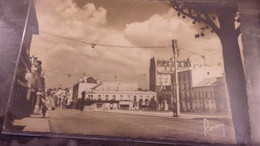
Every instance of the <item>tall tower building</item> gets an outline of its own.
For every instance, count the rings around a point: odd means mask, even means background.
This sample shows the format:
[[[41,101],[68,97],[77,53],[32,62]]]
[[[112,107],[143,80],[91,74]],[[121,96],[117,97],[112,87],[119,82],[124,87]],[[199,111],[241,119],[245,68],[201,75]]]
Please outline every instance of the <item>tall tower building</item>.
[[[172,94],[173,80],[174,82],[173,77],[175,69],[174,64],[174,60],[172,59],[167,59],[169,60],[164,59],[160,59],[154,57],[150,59],[150,63],[149,80],[150,90],[155,92],[157,93],[158,101],[162,106],[163,109],[167,110],[170,106]],[[186,60],[177,62],[178,70],[186,70],[190,68],[191,66],[189,59]]]

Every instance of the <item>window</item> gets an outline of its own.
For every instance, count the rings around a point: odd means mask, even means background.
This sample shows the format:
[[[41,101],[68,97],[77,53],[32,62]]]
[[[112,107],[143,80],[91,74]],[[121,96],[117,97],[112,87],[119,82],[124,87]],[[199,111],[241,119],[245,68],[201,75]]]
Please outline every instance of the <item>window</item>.
[[[113,95],[113,100],[116,100],[116,95]]]
[[[105,99],[107,102],[108,98],[108,95],[105,95]]]
[[[147,99],[145,99],[145,104],[148,105],[149,105],[149,100]]]
[[[186,89],[190,89],[189,83],[186,83]]]
[[[157,76],[160,78],[158,79],[162,79],[162,76],[161,75]]]
[[[101,100],[101,95],[98,95],[98,100]]]
[[[137,100],[136,96],[134,96],[134,100],[136,103]]]
[[[123,100],[123,95],[120,95],[120,100]]]

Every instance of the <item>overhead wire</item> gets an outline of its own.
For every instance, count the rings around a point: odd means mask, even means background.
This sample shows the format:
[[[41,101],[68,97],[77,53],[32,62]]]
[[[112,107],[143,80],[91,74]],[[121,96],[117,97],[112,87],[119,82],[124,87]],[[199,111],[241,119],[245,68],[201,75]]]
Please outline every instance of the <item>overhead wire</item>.
[[[136,4],[138,1],[136,0],[131,4],[132,0],[128,0],[131,2],[129,3],[128,3],[127,7],[126,7],[124,12],[120,13],[120,14],[117,19],[116,18],[114,22],[112,22],[112,23],[101,38],[97,40],[94,44],[95,44],[101,41],[113,27],[113,25],[117,25],[120,21],[122,17],[126,15]]]
[[[190,51],[179,47],[178,49],[192,54],[195,55],[202,56],[200,57],[204,56],[204,55]]]
[[[155,48],[153,49],[159,48],[157,49],[162,48],[171,48],[173,47],[169,45],[168,47],[167,45],[165,46],[161,45],[163,46],[133,46],[119,45],[115,45],[101,44],[97,44],[99,43],[95,44],[95,46],[107,47],[116,48],[152,48],[150,49]],[[56,37],[58,37],[69,40],[78,42],[90,45],[92,45],[92,43],[80,40],[70,38],[54,34],[41,31],[39,32],[42,33]],[[178,49],[179,49],[186,52],[196,55],[200,56],[204,56],[201,54],[199,54],[195,52],[191,51],[178,47]]]
[[[40,31],[40,33],[41,33],[52,36],[61,38],[69,40],[78,42],[86,44],[91,45],[92,43],[84,41],[71,38],[67,37],[66,37],[59,35],[54,34],[45,32],[44,31]]]
[[[168,48],[172,46],[129,46],[119,45],[115,45],[101,44],[98,43],[94,45],[97,46],[107,47],[120,48]],[[69,40],[78,42],[90,45],[93,45],[93,43],[88,42],[80,40],[74,39],[71,38],[58,35],[44,32],[40,31],[40,33],[41,33],[52,36],[61,38]]]
[[[68,76],[68,75],[71,76],[72,75],[76,76],[80,76],[83,74],[74,74],[62,72],[49,70],[45,69],[42,69],[43,72],[48,72],[52,73],[65,75]]]
[[[111,20],[109,24],[108,22],[105,28],[100,35],[102,35],[106,33],[106,30],[107,32],[111,25],[112,26],[114,22],[115,21],[118,19],[118,15],[119,17],[121,13],[122,15],[122,12],[125,8],[126,7],[128,6],[129,2],[131,2],[131,0],[127,0],[125,4],[124,2],[119,9]],[[96,41],[100,40],[98,39],[92,42],[96,43]]]

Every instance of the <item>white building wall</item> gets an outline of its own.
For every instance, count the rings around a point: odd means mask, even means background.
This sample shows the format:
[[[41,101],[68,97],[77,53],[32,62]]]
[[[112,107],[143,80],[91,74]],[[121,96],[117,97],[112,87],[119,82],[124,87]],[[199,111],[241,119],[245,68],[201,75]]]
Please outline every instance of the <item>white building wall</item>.
[[[68,98],[68,103],[72,102],[73,100],[73,95],[72,97],[73,93],[73,88],[71,88],[69,89]]]
[[[200,82],[204,79],[207,78],[219,77],[223,76],[224,70],[223,66],[200,66],[202,67],[194,68],[190,71],[192,71],[191,76],[192,74],[192,86],[194,86]]]
[[[93,83],[79,83],[78,98],[79,99],[80,99],[82,95],[80,94],[84,91],[90,91],[91,89],[92,88],[97,85],[99,84]]]
[[[114,95],[116,96],[116,100],[119,101],[125,100],[126,101],[134,101],[134,97],[136,96],[136,101],[138,102],[141,98],[144,102],[147,98],[150,102],[152,98],[154,98],[156,102],[157,100],[156,93],[154,92],[138,92],[140,91],[132,92],[115,92],[99,91],[96,91],[92,92],[86,92],[86,100],[87,98],[89,99],[98,100],[99,95],[101,96],[101,100],[106,100],[106,96],[108,96],[108,100],[112,100],[115,98],[113,97]]]
[[[102,82],[99,87],[98,85],[95,89],[97,91],[137,91],[138,89],[138,84],[136,83],[120,82]]]

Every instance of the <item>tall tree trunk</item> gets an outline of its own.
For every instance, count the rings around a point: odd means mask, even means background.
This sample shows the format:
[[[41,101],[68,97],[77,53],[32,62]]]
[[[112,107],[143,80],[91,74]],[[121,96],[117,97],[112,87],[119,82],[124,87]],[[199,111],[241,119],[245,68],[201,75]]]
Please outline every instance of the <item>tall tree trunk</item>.
[[[221,31],[219,36],[222,44],[223,50],[224,65],[226,78],[227,86],[229,93],[232,115],[236,136],[237,143],[242,144],[247,144],[251,142],[250,133],[250,126],[248,110],[248,105],[246,89],[246,82],[244,74],[240,51],[238,43],[238,37],[235,32],[234,15],[234,11],[227,9],[222,11],[219,17],[220,29]]]

